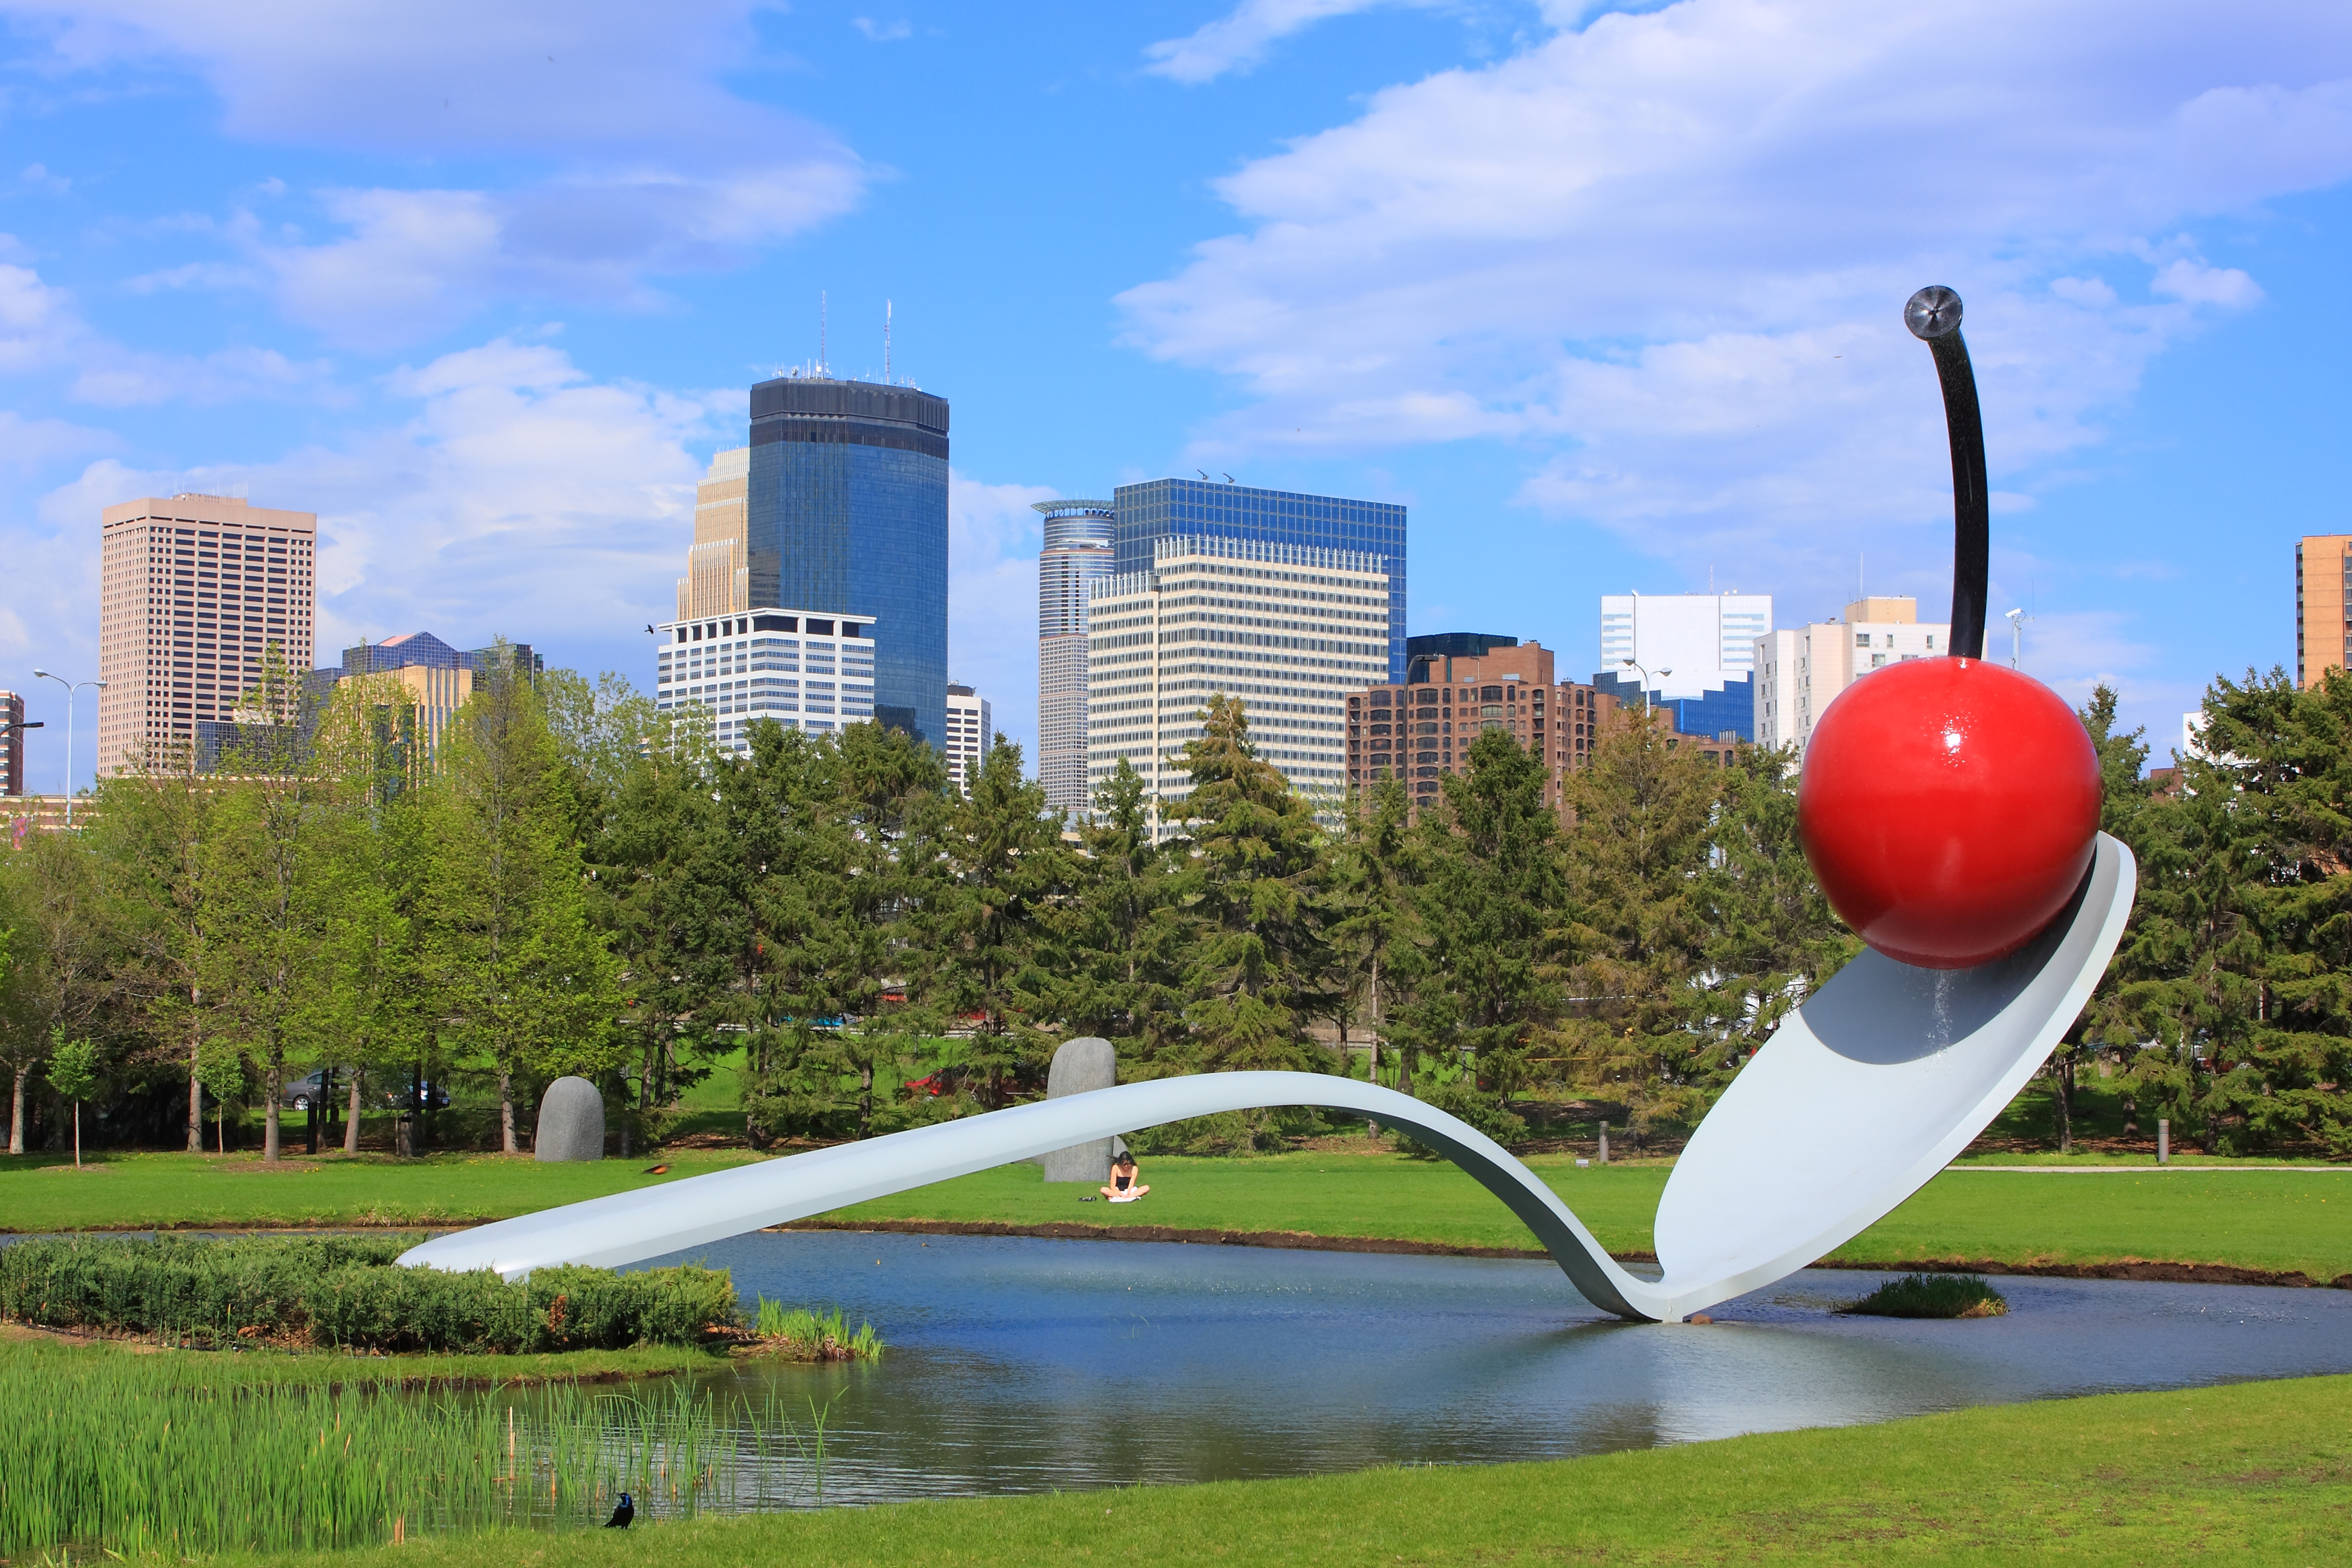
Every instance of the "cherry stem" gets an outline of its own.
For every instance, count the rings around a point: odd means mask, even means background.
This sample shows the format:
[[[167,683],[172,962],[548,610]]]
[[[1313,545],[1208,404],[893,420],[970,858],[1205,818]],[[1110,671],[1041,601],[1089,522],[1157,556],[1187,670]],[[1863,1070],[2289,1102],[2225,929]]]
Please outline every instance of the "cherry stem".
[[[1989,577],[1989,499],[1980,409],[1969,356],[1959,328],[1962,311],[1959,297],[1951,289],[1933,285],[1916,293],[1906,307],[1906,325],[1931,348],[1944,400],[1952,467],[1955,515],[1954,586],[1949,635],[1951,655],[1971,658],[1982,658]]]

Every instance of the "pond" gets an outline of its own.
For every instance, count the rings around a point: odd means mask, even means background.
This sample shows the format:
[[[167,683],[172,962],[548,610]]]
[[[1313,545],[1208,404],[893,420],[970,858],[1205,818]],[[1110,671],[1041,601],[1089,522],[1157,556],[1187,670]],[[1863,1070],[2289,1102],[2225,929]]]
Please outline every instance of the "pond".
[[[1157,1244],[803,1232],[749,1235],[656,1262],[701,1260],[730,1268],[747,1306],[756,1293],[793,1305],[837,1305],[875,1325],[890,1347],[878,1364],[742,1363],[702,1378],[714,1393],[803,1412],[829,1401],[823,1494],[826,1504],[1318,1473],[1390,1464],[1479,1463],[1579,1455],[1769,1430],[1865,1422],[1973,1405],[2352,1370],[2352,1291],[2006,1278],[2010,1315],[1990,1320],[1913,1321],[1831,1316],[1885,1276],[1815,1269],[1716,1309],[1715,1326],[1633,1326],[1597,1312],[1550,1263]]]

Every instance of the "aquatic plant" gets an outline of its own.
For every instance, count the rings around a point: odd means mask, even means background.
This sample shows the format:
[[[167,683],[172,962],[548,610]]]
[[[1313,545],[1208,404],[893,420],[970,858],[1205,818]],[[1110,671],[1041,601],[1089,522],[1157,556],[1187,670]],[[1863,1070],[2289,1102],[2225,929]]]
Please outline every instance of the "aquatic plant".
[[[507,1526],[595,1527],[622,1490],[632,1492],[641,1520],[803,1505],[822,1496],[822,1433],[803,1433],[775,1398],[719,1400],[677,1383],[648,1393],[618,1394],[573,1386],[485,1392],[442,1385],[414,1394],[369,1385],[292,1384],[239,1378],[239,1364],[199,1356],[127,1356],[12,1345],[0,1383],[0,1560],[66,1547],[122,1554],[319,1551],[386,1542],[410,1536]]]
[[[751,1321],[758,1349],[807,1360],[875,1360],[880,1356],[885,1346],[869,1323],[862,1322],[854,1335],[846,1331],[845,1316],[838,1308],[826,1314],[802,1308],[790,1308],[763,1297],[758,1299]]]
[[[1840,1313],[1920,1319],[1980,1318],[2005,1315],[2008,1310],[2006,1299],[1980,1276],[1914,1273],[1885,1281],[1869,1294],[1837,1309]]]

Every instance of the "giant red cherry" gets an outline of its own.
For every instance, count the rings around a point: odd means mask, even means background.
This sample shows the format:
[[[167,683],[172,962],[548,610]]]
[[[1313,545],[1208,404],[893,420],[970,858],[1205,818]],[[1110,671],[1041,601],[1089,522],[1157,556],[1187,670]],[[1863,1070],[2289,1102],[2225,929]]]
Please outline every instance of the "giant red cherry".
[[[1861,678],[1831,703],[1812,731],[1800,785],[1797,817],[1803,848],[1832,907],[1873,948],[1905,963],[1941,969],[1969,967],[2006,955],[2041,931],[2063,910],[2088,870],[2100,816],[2101,777],[2097,755],[2079,719],[2052,689],[2015,670],[1973,658],[1947,657],[1901,661]]]

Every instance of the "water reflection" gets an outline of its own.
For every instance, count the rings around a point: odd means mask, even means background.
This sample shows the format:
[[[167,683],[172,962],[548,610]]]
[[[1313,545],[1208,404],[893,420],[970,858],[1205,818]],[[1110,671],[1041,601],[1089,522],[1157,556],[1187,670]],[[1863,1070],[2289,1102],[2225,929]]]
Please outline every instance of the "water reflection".
[[[796,1233],[742,1237],[691,1255],[732,1270],[739,1290],[797,1304],[836,1306],[874,1323],[891,1347],[879,1365],[743,1363],[707,1375],[714,1392],[829,1408],[824,1488],[826,1502],[1308,1474],[1396,1463],[1466,1463],[1559,1457],[2057,1395],[2352,1370],[2352,1292],[2099,1281],[2005,1279],[2009,1317],[1941,1323],[1832,1318],[1827,1309],[1877,1284],[1877,1275],[1811,1272],[1717,1309],[1714,1328],[1625,1325],[1591,1309],[1549,1263],[1025,1239]]]

